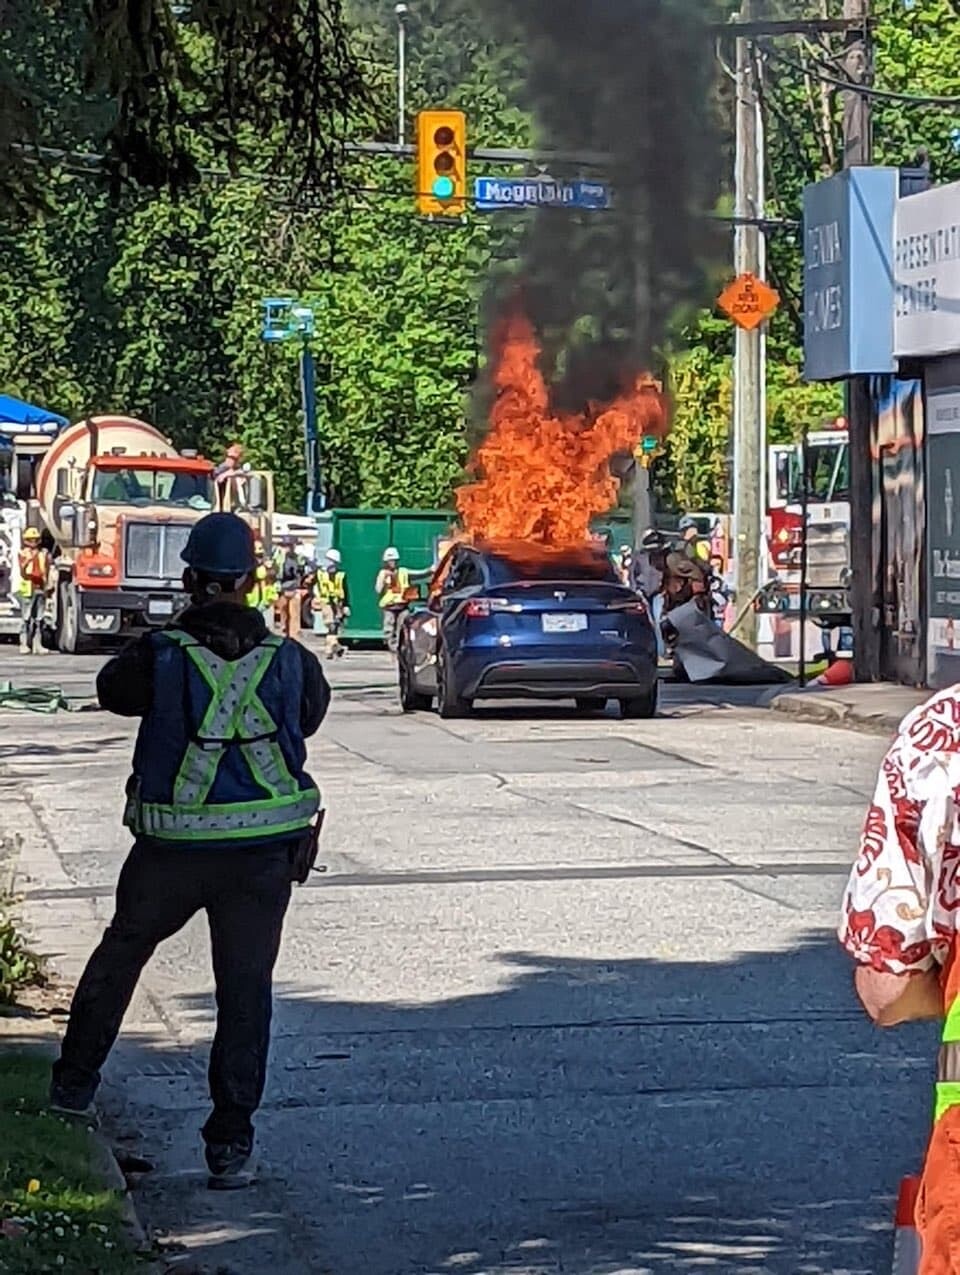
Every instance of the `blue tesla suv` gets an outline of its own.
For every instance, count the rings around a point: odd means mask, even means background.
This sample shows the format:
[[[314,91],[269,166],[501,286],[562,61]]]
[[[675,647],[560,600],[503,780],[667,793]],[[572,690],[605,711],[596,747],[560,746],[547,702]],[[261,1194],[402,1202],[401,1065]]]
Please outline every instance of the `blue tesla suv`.
[[[457,544],[448,552],[433,578],[426,603],[403,617],[398,652],[401,705],[406,711],[429,710],[435,699],[440,717],[451,718],[468,714],[476,700],[499,698],[574,699],[582,712],[600,710],[610,698],[618,700],[623,716],[651,718],[657,710],[657,644],[646,602],[620,582],[606,553],[600,548],[553,550],[527,544],[482,546]]]

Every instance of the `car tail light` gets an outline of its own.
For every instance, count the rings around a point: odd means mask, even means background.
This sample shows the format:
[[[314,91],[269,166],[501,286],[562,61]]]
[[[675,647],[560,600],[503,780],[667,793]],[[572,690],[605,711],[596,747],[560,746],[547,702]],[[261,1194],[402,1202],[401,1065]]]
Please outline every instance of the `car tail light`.
[[[465,605],[464,612],[465,617],[469,619],[480,618],[487,618],[494,613],[521,613],[524,607],[519,603],[511,603],[507,599],[499,598],[478,597],[469,600]]]
[[[643,616],[645,617],[649,616],[649,609],[646,603],[642,599],[638,598],[624,603],[622,602],[611,604],[610,609],[622,614]]]

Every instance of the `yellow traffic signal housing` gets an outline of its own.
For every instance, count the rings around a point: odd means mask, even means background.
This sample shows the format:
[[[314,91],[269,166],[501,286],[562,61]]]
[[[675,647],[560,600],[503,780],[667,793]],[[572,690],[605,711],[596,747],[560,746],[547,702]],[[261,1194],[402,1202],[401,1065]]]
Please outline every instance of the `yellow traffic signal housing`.
[[[417,116],[417,165],[416,208],[420,214],[451,217],[462,216],[466,209],[467,174],[466,118],[463,112],[454,110],[427,110]]]

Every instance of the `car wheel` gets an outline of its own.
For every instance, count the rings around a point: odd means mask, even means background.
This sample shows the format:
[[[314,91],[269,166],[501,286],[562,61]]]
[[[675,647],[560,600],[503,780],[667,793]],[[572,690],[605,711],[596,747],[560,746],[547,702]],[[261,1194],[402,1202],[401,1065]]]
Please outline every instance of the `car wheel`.
[[[659,684],[655,681],[649,691],[643,696],[620,700],[621,716],[625,718],[642,719],[650,719],[656,716],[658,704]]]
[[[606,706],[606,700],[603,698],[591,697],[576,697],[576,707],[578,711],[583,714],[598,713],[603,711]]]
[[[438,688],[437,710],[440,717],[444,719],[453,719],[468,716],[472,709],[472,701],[461,696],[455,682],[455,676],[441,646],[438,658],[437,681]]]
[[[403,711],[409,713],[420,711],[429,711],[432,706],[432,697],[417,691],[409,646],[402,645],[399,652],[398,669],[400,703]]]

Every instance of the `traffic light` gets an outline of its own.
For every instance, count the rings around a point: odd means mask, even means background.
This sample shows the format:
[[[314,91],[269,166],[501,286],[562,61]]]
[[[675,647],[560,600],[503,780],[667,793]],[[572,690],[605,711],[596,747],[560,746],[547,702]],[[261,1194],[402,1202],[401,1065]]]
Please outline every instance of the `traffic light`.
[[[654,461],[661,453],[666,425],[666,415],[662,415],[659,429],[651,423],[647,428],[652,432],[644,432],[634,451],[634,459],[642,468],[649,469]],[[653,394],[660,398],[663,392],[663,382],[645,374],[637,383],[637,391],[642,394]]]
[[[417,172],[416,203],[417,211],[424,215],[460,217],[465,211],[467,190],[466,159],[466,118],[463,112],[452,110],[430,110],[419,113],[417,120]]]

